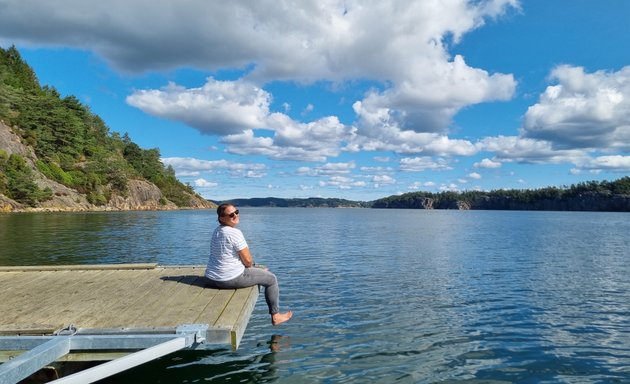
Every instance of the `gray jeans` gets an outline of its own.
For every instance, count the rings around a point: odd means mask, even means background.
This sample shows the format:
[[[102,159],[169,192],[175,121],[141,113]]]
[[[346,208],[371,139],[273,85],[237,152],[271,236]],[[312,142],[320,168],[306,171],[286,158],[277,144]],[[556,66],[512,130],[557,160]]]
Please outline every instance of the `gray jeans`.
[[[246,270],[239,276],[231,280],[225,281],[217,281],[206,278],[208,286],[221,289],[235,289],[249,287],[256,285],[261,285],[265,287],[265,299],[271,315],[279,313],[279,287],[276,276],[272,273],[262,268],[253,267],[244,269]]]

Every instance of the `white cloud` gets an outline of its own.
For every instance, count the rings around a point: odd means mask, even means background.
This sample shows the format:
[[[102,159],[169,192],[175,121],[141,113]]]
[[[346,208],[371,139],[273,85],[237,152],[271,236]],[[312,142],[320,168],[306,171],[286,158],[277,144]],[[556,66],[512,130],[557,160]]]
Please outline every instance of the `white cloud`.
[[[195,177],[200,175],[201,173],[198,171],[188,171],[180,170],[175,172],[178,177]]]
[[[227,145],[227,152],[243,155],[260,155],[279,160],[325,161],[327,157],[336,156],[341,152],[341,142],[352,137],[352,130],[339,122],[336,117],[325,117],[309,123],[300,123],[281,113],[269,113],[271,97],[268,93],[252,84],[242,80],[234,81],[219,81],[209,78],[203,87],[189,89],[172,84],[160,90],[149,90],[137,91],[126,99],[128,103],[148,113],[159,117],[182,121],[203,133],[223,136],[222,142]],[[255,134],[255,129],[266,129],[274,132],[272,137],[260,137]]]
[[[612,155],[614,156],[601,156],[585,160],[576,164],[579,169],[588,170],[594,171],[592,170],[600,171],[604,170],[609,171],[626,172],[630,172],[630,156]]]
[[[423,187],[430,188],[432,188],[436,186],[436,183],[434,182],[428,181],[430,182],[415,182],[408,186],[408,189],[413,190],[417,190]]]
[[[468,175],[468,177],[470,177],[472,179],[478,180],[482,178],[482,177],[479,173],[473,172]]]
[[[455,192],[459,191],[459,186],[453,183],[449,183],[451,184],[443,184],[438,188],[442,191],[451,191]]]
[[[430,170],[448,170],[452,169],[452,168],[445,159],[437,159],[435,160],[430,157],[417,157],[413,158],[404,158],[400,160],[400,170],[407,172],[420,172]]]
[[[143,0],[111,0],[105,4],[78,0],[65,0],[63,8],[56,3],[36,0],[22,0],[5,7],[0,15],[0,34],[15,41],[34,42],[41,44],[72,46],[95,51],[117,67],[132,71],[158,70],[189,66],[210,70],[221,68],[242,68],[253,63],[252,77],[263,79],[286,79],[309,81],[325,78],[338,79],[379,76],[382,80],[395,76],[402,71],[419,75],[431,64],[449,67],[441,38],[450,33],[457,42],[466,33],[484,24],[484,18],[496,17],[519,5],[516,0],[494,0],[475,2],[461,0],[410,2],[403,0],[387,2],[369,1],[317,0],[279,3],[272,0],[261,0],[254,2],[210,2],[203,0],[190,0],[176,7],[170,4]],[[400,60],[410,54],[410,60]]]
[[[477,147],[467,140],[451,139],[444,135],[431,132],[417,132],[413,130],[403,130],[399,122],[392,118],[388,109],[382,108],[372,111],[365,109],[365,103],[358,101],[353,104],[354,111],[359,117],[358,126],[354,132],[355,134],[349,142],[349,147],[356,151],[360,150],[377,151],[390,151],[407,154],[422,153],[429,155],[450,156],[469,156],[477,153]]]
[[[218,184],[214,182],[207,181],[206,179],[201,178],[194,180],[194,184],[196,187],[207,188],[212,188],[218,186]]]
[[[526,113],[522,133],[524,137],[548,141],[556,148],[572,149],[577,148],[609,150],[614,149],[630,151],[630,65],[616,72],[599,71],[592,73],[586,73],[584,68],[562,65],[552,70],[551,77],[558,84],[549,86],[541,96],[537,104],[530,107]]]
[[[394,171],[394,168],[390,167],[384,167],[378,166],[376,167],[362,167],[359,169],[363,172],[377,172],[381,173],[386,172],[384,173],[389,173]]]
[[[296,170],[298,175],[311,176],[332,176],[345,175],[350,173],[356,166],[355,162],[350,162],[328,163],[324,165],[316,167],[300,167]]]
[[[456,55],[453,61],[448,61],[442,47],[435,49],[439,52],[434,52],[430,49],[419,53],[410,46],[406,53],[408,57],[399,59],[414,62],[417,66],[399,68],[393,65],[398,71],[386,79],[394,84],[383,92],[373,91],[364,99],[355,103],[355,111],[359,117],[360,133],[369,136],[374,129],[378,130],[381,125],[390,128],[394,127],[403,132],[407,131],[433,133],[446,133],[452,118],[459,110],[466,106],[488,101],[501,100],[510,100],[515,90],[516,82],[511,75],[496,74],[492,75],[483,70],[469,67],[461,56]]]
[[[320,187],[332,186],[341,189],[351,189],[357,187],[365,187],[366,183],[363,181],[357,181],[351,177],[339,176],[333,176],[328,180],[319,182]]]
[[[562,65],[552,70],[551,79],[558,83],[548,86],[535,105],[528,108],[519,136],[507,136],[487,137],[476,143],[477,150],[492,152],[496,155],[492,160],[486,159],[473,165],[477,168],[491,168],[500,166],[500,162],[513,162],[535,164],[572,164],[576,166],[570,171],[574,175],[585,169],[594,173],[604,171],[620,172],[628,171],[628,158],[625,154],[630,150],[630,65],[616,72],[599,71],[592,73],[586,73],[584,68]]]
[[[482,26],[487,18],[496,18],[519,7],[517,0],[389,1],[350,1],[340,0],[285,2],[266,0],[251,2],[210,2],[203,0],[190,0],[176,7],[166,2],[149,3],[145,0],[113,0],[106,3],[66,0],[62,9],[54,2],[22,0],[0,11],[0,36],[15,42],[39,46],[66,46],[93,51],[117,68],[132,72],[163,71],[185,67],[211,71],[227,68],[245,76],[235,81],[220,81],[210,78],[202,87],[186,89],[172,83],[160,89],[138,90],[128,97],[128,103],[156,116],[184,122],[206,134],[229,135],[230,152],[240,154],[262,154],[274,159],[309,160],[323,161],[338,154],[342,143],[348,143],[346,150],[393,150],[400,153],[448,156],[467,156],[475,153],[475,147],[469,141],[449,139],[446,135],[452,118],[460,109],[473,104],[512,99],[517,83],[511,74],[494,73],[468,65],[463,57],[448,51],[447,41],[458,42],[466,34]],[[332,117],[307,124],[298,123],[281,116],[282,126],[272,126],[277,135],[271,140],[254,140],[249,130],[268,127],[277,119],[269,111],[272,95],[263,89],[266,83],[283,81],[340,83],[366,79],[379,86],[355,103],[357,121],[354,127],[345,127]],[[233,141],[247,143],[239,147]]]
[[[243,81],[218,81],[212,78],[208,78],[206,84],[199,88],[187,88],[171,83],[158,90],[139,90],[127,97],[127,103],[144,111],[149,114],[159,117],[183,122],[205,134],[227,135],[241,133],[247,129],[264,128],[266,119],[269,114],[270,94],[250,83]]]
[[[204,173],[215,173],[225,171],[236,176],[246,176],[251,173],[258,174],[263,174],[267,168],[265,164],[255,163],[242,163],[232,162],[225,160],[221,160],[211,161],[192,158],[171,157],[169,158],[162,158],[161,161],[168,166],[172,166],[178,176],[197,175]]]
[[[482,150],[496,153],[495,160],[506,161],[514,161],[523,163],[538,164],[544,164],[548,163],[555,164],[576,162],[586,157],[587,153],[581,150],[562,150],[554,149],[551,143],[547,141],[511,136],[486,137],[478,143],[478,147]],[[482,161],[478,166],[488,166],[496,161],[486,162]]]
[[[314,105],[309,103],[302,112],[302,116],[303,116],[307,115],[315,109]]]
[[[396,179],[388,175],[376,175],[372,177],[372,182],[376,185],[383,185],[394,184],[396,183]]]
[[[502,164],[501,162],[494,161],[490,159],[486,158],[484,158],[481,162],[477,162],[473,164],[473,167],[478,168],[485,168],[487,169],[500,168]]]

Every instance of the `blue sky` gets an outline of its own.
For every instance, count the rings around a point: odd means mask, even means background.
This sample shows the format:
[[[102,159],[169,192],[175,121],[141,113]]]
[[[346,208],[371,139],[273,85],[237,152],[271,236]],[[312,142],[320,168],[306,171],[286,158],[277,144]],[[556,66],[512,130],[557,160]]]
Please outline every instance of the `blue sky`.
[[[204,197],[217,200],[253,197],[336,197],[367,201],[395,194],[417,191],[518,189],[568,185],[591,180],[614,180],[630,173],[630,2],[614,0],[527,0],[372,1],[218,2],[194,0],[176,3],[131,0],[102,2],[79,0],[0,0],[0,47],[16,46],[44,85],[54,86],[62,95],[74,95],[104,119],[111,131],[126,133],[143,148],[159,148],[164,162],[174,167],[180,180],[193,186]]]

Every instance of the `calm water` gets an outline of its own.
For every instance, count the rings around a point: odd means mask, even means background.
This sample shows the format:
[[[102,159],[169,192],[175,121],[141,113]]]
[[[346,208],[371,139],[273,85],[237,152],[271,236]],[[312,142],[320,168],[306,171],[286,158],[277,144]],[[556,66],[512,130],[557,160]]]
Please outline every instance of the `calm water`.
[[[593,383],[630,382],[630,216],[626,213],[446,211],[338,209],[241,208],[241,225],[257,262],[268,265],[279,276],[283,309],[292,308],[295,318],[277,329],[270,325],[264,301],[261,296],[238,352],[223,350],[177,353],[109,379],[107,383],[261,383],[436,383]],[[87,263],[152,262],[163,264],[204,264],[215,219],[213,211],[0,215],[0,265]]]

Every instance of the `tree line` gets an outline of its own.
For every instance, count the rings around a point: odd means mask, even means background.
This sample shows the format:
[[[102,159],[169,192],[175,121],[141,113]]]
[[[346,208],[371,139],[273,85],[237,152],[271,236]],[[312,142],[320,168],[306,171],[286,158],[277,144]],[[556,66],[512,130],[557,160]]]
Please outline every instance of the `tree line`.
[[[104,121],[74,96],[62,97],[54,87],[41,86],[34,71],[21,57],[17,49],[13,46],[7,49],[0,48],[0,118],[20,136],[23,142],[32,148],[37,156],[36,167],[45,176],[86,195],[89,202],[96,205],[106,204],[114,192],[123,196],[128,192],[128,181],[132,179],[146,179],[159,187],[166,198],[179,206],[188,206],[191,194],[195,194],[193,188],[178,181],[171,166],[166,167],[161,163],[159,149],[142,149],[127,136],[110,131]],[[24,158],[18,155],[0,152],[0,193],[20,203],[32,206],[51,197],[51,190],[41,190],[35,183],[33,172],[29,169]]]
[[[372,208],[413,208],[436,209],[504,209],[557,210],[587,210],[626,211],[630,210],[630,177],[626,176],[614,181],[589,181],[561,187],[549,187],[537,189],[514,189],[508,190],[502,189],[490,191],[470,191],[460,192],[446,191],[437,193],[425,192],[415,192],[392,196],[376,200],[372,204]]]

